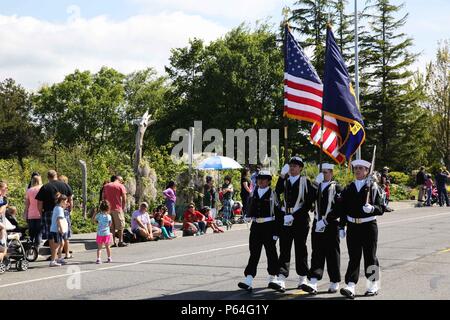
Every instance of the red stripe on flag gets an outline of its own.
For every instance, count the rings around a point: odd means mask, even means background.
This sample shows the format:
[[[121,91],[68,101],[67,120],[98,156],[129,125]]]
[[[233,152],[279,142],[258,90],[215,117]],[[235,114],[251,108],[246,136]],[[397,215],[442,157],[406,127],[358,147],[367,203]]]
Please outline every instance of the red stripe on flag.
[[[325,143],[328,139],[332,133],[332,131],[327,128],[324,129],[323,137],[322,141]]]
[[[317,123],[313,123],[315,124],[312,126],[311,136],[312,138],[316,136],[320,129],[320,127]]]
[[[285,106],[284,111],[287,116],[295,119],[299,119],[308,121],[313,123],[317,122],[319,123],[318,125],[320,129],[320,123],[322,120],[321,116],[314,113],[309,112],[300,110],[298,109],[290,108],[289,106]],[[328,128],[336,132],[338,132],[339,128],[336,124],[331,122],[324,119],[324,128]]]
[[[334,131],[329,128],[324,127],[324,133],[323,142],[326,142],[330,135],[334,133],[335,135],[332,142],[328,147],[329,148],[324,148],[323,151],[325,153],[330,157],[336,162],[340,164],[341,164],[345,162],[345,158],[340,152],[336,157],[332,154],[334,153],[338,150],[339,144],[338,138]],[[319,135],[317,140],[313,140],[317,135],[318,132],[319,134],[320,127],[320,123],[315,122],[312,127],[311,129],[311,133],[310,138],[316,146],[321,147],[320,142],[320,137]]]
[[[285,106],[285,112],[287,116],[292,118],[297,119],[303,120],[311,122],[320,122],[321,120],[321,116],[314,113],[304,111],[296,109],[289,108],[288,106]]]
[[[322,108],[322,103],[315,100],[302,97],[300,97],[287,93],[285,93],[285,98],[289,100],[290,101],[310,106],[315,107],[321,110]]]
[[[301,91],[304,91],[309,93],[314,94],[320,97],[323,97],[323,91],[303,84],[296,83],[292,81],[285,79],[285,85],[286,85],[290,88]]]

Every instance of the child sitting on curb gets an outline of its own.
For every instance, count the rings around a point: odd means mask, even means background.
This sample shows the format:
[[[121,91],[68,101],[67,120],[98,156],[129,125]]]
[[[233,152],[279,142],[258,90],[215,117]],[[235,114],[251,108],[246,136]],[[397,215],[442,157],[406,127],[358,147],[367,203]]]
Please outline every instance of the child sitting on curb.
[[[203,207],[200,211],[205,217],[205,222],[207,223],[207,227],[210,227],[213,231],[215,233],[222,233],[225,231],[219,227],[212,216],[210,208],[206,206],[207,207]]]

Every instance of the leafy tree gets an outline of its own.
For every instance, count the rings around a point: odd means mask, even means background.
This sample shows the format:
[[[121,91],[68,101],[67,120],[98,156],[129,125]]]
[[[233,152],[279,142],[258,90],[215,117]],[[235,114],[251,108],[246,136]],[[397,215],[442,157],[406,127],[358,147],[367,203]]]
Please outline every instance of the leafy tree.
[[[432,143],[433,149],[436,156],[436,162],[443,163],[450,167],[450,46],[448,41],[442,43],[436,54],[436,61],[430,63],[427,67],[425,88],[427,94],[427,98],[425,105],[432,115],[428,120],[430,130],[433,138]]]
[[[54,139],[56,146],[71,147],[80,144],[86,144],[90,155],[94,154],[104,147],[114,145],[115,141],[114,136],[121,124],[121,120],[124,113],[124,89],[123,85],[124,75],[112,69],[104,67],[97,73],[92,75],[89,71],[76,71],[65,78],[63,82],[41,88],[36,96],[35,103],[36,107],[34,111],[40,122],[44,125],[47,138]]]
[[[136,120],[141,118],[144,113],[148,111],[152,116],[151,120],[156,120],[160,118],[166,104],[166,100],[167,86],[165,77],[158,76],[154,69],[148,68],[143,70],[127,75],[124,81],[125,103],[122,116],[116,137],[116,145],[121,150],[127,153],[132,159],[135,148]],[[146,142],[143,148],[147,149],[148,144],[154,144],[153,140],[153,126],[150,126],[145,136]]]
[[[25,157],[38,154],[43,140],[40,138],[41,128],[32,117],[30,96],[23,87],[17,84],[11,79],[7,79],[0,83],[0,158],[17,158],[23,170]]]
[[[191,41],[188,47],[173,50],[169,65],[166,69],[173,88],[167,94],[168,107],[162,112],[162,117],[155,126],[155,132],[159,132],[158,137],[158,144],[165,144],[171,133],[174,129],[192,126],[195,120],[202,120],[204,128],[216,128],[225,133],[225,129],[274,128],[279,128],[281,124],[282,110],[283,57],[277,35],[269,30],[268,26],[262,25],[251,31],[248,27],[241,25],[228,33],[223,37],[206,46],[201,40],[196,39]]]

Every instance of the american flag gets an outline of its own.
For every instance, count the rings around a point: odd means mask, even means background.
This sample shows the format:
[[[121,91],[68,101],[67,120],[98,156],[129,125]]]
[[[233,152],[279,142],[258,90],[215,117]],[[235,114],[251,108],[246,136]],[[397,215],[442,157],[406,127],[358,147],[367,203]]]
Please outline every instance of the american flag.
[[[284,110],[284,116],[294,119],[312,122],[313,124],[310,137],[313,143],[320,147],[320,138],[322,115],[323,85],[315,69],[286,25],[285,53],[284,99],[285,97]],[[324,120],[324,146],[323,151],[339,163],[343,163],[346,159],[339,152],[339,139],[336,132],[340,132],[335,118],[325,115]]]
[[[323,152],[329,156],[335,161],[340,164],[344,163],[346,160],[345,156],[339,152],[339,139],[335,131],[331,129],[324,127],[323,130]],[[315,122],[313,125],[311,131],[310,138],[314,145],[318,146],[320,148],[321,144],[320,140],[320,136],[321,128],[320,123]]]

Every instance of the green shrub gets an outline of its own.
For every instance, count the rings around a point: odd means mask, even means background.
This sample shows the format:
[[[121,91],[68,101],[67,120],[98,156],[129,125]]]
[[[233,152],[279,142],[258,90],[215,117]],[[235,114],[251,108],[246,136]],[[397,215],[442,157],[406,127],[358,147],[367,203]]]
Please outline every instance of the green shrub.
[[[391,184],[390,190],[391,194],[391,201],[395,201],[410,200],[411,198],[414,194],[414,190],[409,188],[409,187],[403,185]]]
[[[72,230],[74,234],[96,232],[97,228],[96,223],[95,225],[92,221],[90,216],[86,219],[83,218],[82,211],[76,209],[72,211],[71,216]]]
[[[405,186],[409,184],[410,177],[408,175],[401,172],[391,172],[389,173],[391,184],[404,185],[406,185]]]

